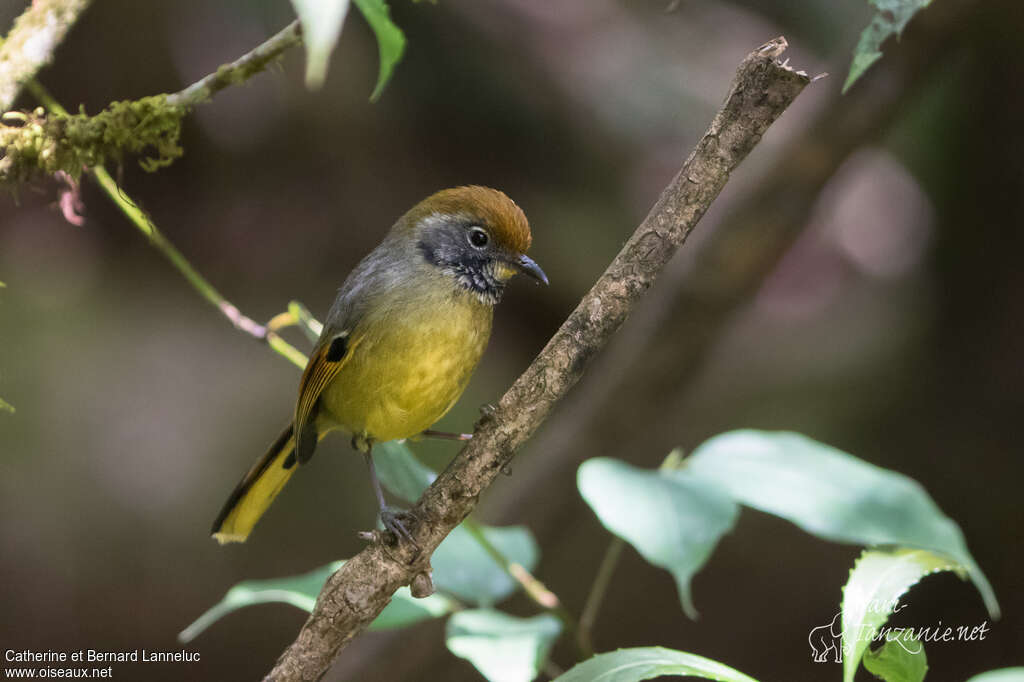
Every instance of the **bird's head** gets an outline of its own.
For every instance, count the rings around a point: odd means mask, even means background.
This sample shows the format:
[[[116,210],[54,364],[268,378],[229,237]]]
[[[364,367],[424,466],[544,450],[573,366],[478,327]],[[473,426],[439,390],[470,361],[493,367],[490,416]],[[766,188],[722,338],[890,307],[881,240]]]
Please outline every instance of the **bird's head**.
[[[525,254],[531,244],[531,234],[528,222],[522,210],[502,192],[481,186],[465,186],[440,191],[419,203],[398,222],[415,241],[418,252],[428,263],[454,279],[457,285],[469,291],[486,303],[493,305],[499,301],[507,281],[517,274],[525,274],[546,285],[547,277],[539,266]]]

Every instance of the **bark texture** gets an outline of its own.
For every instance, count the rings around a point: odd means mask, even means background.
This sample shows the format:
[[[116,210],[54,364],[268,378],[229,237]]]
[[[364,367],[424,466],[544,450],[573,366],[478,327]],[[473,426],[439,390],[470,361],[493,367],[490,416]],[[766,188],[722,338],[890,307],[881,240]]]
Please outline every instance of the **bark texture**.
[[[458,454],[412,510],[417,521],[410,531],[422,551],[417,555],[407,542],[396,546],[375,542],[349,561],[327,581],[315,607],[295,642],[286,649],[265,680],[319,680],[345,645],[366,628],[383,609],[397,589],[429,571],[429,556],[446,536],[473,510],[479,497],[585,371],[587,365],[629,315],[630,311],[683,243],[728,180],[731,173],[760,140],[768,128],[795,99],[811,79],[777,62],[787,43],[782,37],[759,47],[741,62],[723,105],[685,163],[615,259],[529,367],[478,424],[472,441]]]
[[[664,453],[681,442],[678,424],[657,414],[639,424],[633,411],[620,410],[622,404],[673,404],[686,389],[737,312],[743,309],[803,231],[823,187],[853,152],[884,134],[907,102],[912,102],[929,76],[955,65],[969,45],[968,33],[959,29],[970,24],[978,0],[951,0],[922,13],[876,69],[868,72],[847,95],[837,99],[818,114],[813,122],[784,149],[752,191],[735,204],[705,242],[691,266],[676,279],[658,303],[657,333],[603,353],[597,375],[619,377],[603,383],[601,389],[575,395],[562,406],[560,419],[532,440],[529,447],[546,454],[542,465],[519,472],[494,502],[504,518],[514,514],[535,528],[571,514],[572,499],[545,494],[548,485],[561,483],[587,458],[621,451],[629,442],[629,429],[645,432],[645,449]],[[526,495],[545,498],[548,502],[522,518],[519,502]]]

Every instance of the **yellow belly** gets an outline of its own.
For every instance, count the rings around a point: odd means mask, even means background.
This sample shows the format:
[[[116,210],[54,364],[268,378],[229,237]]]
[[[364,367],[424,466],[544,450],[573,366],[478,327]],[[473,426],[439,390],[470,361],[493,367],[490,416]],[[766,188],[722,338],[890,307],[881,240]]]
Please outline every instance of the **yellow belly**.
[[[334,427],[378,442],[411,437],[429,428],[453,406],[464,390],[486,346],[491,328],[491,308],[465,297],[437,304],[410,306],[400,312],[392,311],[385,319],[368,321],[352,356],[329,386],[325,387],[320,399],[320,417]]]

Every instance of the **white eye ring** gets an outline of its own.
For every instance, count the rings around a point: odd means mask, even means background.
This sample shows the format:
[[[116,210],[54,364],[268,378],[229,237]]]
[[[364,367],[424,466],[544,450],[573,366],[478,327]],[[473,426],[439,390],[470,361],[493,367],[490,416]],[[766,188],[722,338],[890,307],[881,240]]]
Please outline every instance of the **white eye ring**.
[[[489,242],[489,234],[483,229],[474,225],[468,232],[468,241],[474,248],[483,249]]]

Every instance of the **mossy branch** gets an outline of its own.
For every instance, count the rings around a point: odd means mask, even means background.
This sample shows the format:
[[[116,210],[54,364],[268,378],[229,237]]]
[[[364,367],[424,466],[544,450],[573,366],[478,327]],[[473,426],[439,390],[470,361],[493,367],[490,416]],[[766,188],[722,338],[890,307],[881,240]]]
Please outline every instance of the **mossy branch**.
[[[41,107],[30,113],[8,112],[0,120],[0,148],[5,153],[0,162],[0,183],[16,185],[42,175],[50,175],[61,170],[77,180],[85,169],[103,166],[108,161],[121,162],[125,154],[148,154],[139,162],[143,169],[151,171],[170,164],[184,153],[179,144],[181,120],[188,112],[187,108],[167,104],[167,95],[158,95],[133,101],[114,102],[98,115],[55,113],[47,113]]]
[[[89,115],[82,111],[75,115],[62,110],[5,113],[0,120],[0,184],[12,187],[29,180],[62,171],[77,180],[85,169],[98,168],[109,162],[121,163],[126,155],[143,155],[140,164],[144,170],[151,171],[170,164],[184,153],[180,145],[181,122],[194,106],[208,100],[217,92],[233,84],[241,83],[262,71],[285,51],[302,42],[298,21],[293,23],[239,59],[219,67],[216,71],[177,93],[156,95],[134,100],[115,102],[98,114]],[[40,96],[38,84],[31,80],[26,84],[36,96]]]
[[[5,155],[0,161],[0,182],[25,180],[33,174],[63,171],[76,179],[86,170],[132,223],[168,260],[202,297],[216,307],[237,329],[268,344],[270,348],[301,368],[306,365],[306,357],[277,334],[276,330],[260,324],[243,314],[197,271],[157,227],[150,217],[119,187],[103,166],[110,157],[119,161],[125,152],[141,153],[150,148],[157,153],[141,161],[144,169],[151,170],[171,162],[183,152],[178,144],[181,120],[193,106],[207,100],[215,93],[234,83],[241,83],[264,69],[287,49],[302,42],[298,22],[294,22],[249,53],[177,93],[115,103],[96,116],[72,115],[34,79],[28,82],[29,89],[44,106],[30,113],[7,112],[0,122],[0,148]],[[295,314],[302,309],[299,305],[292,313],[296,323],[308,324]]]
[[[0,42],[0,113],[12,107],[23,86],[32,79],[41,68],[50,62],[57,47],[81,14],[90,4],[92,0],[34,0],[29,8],[18,17],[7,37]]]
[[[276,329],[290,324],[281,320],[276,328],[269,328],[256,322],[243,314],[191,265],[181,252],[169,241],[150,218],[118,185],[101,164],[87,169],[92,176],[107,195],[132,223],[168,260],[202,297],[217,308],[232,324],[235,328],[265,343],[275,351],[300,368],[304,368],[307,362],[306,356],[285,341],[276,333]],[[51,115],[67,116],[67,112],[44,87],[34,81],[28,86]],[[295,312],[292,312],[294,325],[301,323]],[[304,309],[300,305],[295,310]]]

